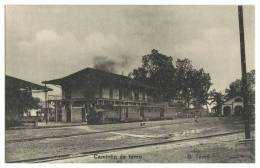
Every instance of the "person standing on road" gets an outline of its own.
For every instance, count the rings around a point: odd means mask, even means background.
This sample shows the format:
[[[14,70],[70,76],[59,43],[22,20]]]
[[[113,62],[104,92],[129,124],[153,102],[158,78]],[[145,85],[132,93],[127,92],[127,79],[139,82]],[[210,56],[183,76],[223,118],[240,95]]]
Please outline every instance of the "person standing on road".
[[[198,117],[198,112],[196,110],[194,116],[194,121],[197,122],[199,122]]]

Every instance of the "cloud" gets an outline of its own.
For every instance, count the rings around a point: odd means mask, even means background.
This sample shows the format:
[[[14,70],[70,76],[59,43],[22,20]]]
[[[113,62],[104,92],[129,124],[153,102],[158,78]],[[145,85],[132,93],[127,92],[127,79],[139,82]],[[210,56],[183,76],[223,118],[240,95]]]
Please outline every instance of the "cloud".
[[[99,57],[106,57],[121,65],[116,68],[117,73],[125,72],[125,74],[141,64],[141,56],[149,53],[153,48],[158,49],[161,53],[172,56],[175,58],[182,58],[186,57],[192,60],[194,65],[199,68],[203,68],[211,74],[215,89],[222,89],[227,86],[230,81],[240,77],[239,46],[237,6],[89,6],[85,5],[81,6],[43,6],[8,6],[6,13],[6,71],[8,74],[38,82],[47,79],[62,77],[89,66],[93,66],[94,58]],[[252,6],[244,7],[246,49],[247,63],[248,70],[254,68],[254,9]]]
[[[121,73],[122,69],[130,65],[132,60],[127,54],[128,50],[122,41],[113,34],[104,34],[100,32],[95,32],[90,34],[83,38],[79,39],[73,34],[69,32],[60,33],[53,30],[44,29],[35,33],[34,37],[30,40],[24,40],[17,43],[17,49],[14,54],[17,56],[11,58],[9,57],[7,62],[9,71],[13,69],[22,69],[20,76],[30,76],[34,75],[36,81],[43,80],[53,78],[63,77],[64,76],[87,67],[94,67],[95,57],[102,56],[107,57],[120,66],[114,66],[118,69],[114,72]],[[34,74],[38,73],[38,75]]]
[[[59,36],[56,32],[49,30],[42,30],[36,34],[35,41],[37,42],[41,42],[46,43],[59,40]]]

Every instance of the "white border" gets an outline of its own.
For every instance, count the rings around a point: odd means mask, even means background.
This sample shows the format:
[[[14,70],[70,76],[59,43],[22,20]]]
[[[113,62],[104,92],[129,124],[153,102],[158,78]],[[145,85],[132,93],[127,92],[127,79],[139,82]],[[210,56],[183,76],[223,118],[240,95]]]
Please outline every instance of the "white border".
[[[5,4],[46,4],[57,5],[64,4],[73,5],[77,4],[98,5],[171,5],[169,4],[176,5],[223,5],[234,4],[232,5],[239,4],[245,4],[249,5],[252,4],[256,4],[257,0],[246,0],[248,1],[242,0],[192,0],[120,0],[71,0],[3,0],[2,3]]]
[[[248,5],[255,5],[255,30],[260,30],[259,23],[259,12],[260,8],[257,0],[235,0],[214,0],[216,1],[208,0],[177,0],[173,1],[167,0],[123,0],[71,0],[10,0],[2,0],[0,3],[1,4],[0,9],[0,31],[0,84],[1,92],[0,108],[1,106],[0,115],[1,120],[0,145],[0,167],[32,167],[79,167],[79,168],[88,166],[95,167],[105,166],[106,167],[123,167],[127,166],[150,167],[160,166],[167,167],[181,167],[185,166],[190,167],[207,167],[211,166],[216,167],[228,167],[232,166],[245,167],[259,167],[258,154],[259,150],[257,148],[259,143],[256,140],[256,153],[255,157],[256,164],[173,164],[175,165],[169,164],[36,164],[5,164],[4,141],[4,101],[5,97],[4,92],[4,66],[5,68],[4,58],[4,5],[41,5],[45,4],[56,5],[63,5],[61,4],[70,5],[129,5],[235,5],[239,4]],[[260,99],[258,95],[259,81],[258,69],[256,72],[256,134],[256,139],[259,140],[259,125],[259,114],[258,116],[259,107],[258,103]],[[259,57],[259,43],[259,35],[258,31],[255,31],[256,42],[255,45],[256,50],[255,52],[256,70],[260,62]]]

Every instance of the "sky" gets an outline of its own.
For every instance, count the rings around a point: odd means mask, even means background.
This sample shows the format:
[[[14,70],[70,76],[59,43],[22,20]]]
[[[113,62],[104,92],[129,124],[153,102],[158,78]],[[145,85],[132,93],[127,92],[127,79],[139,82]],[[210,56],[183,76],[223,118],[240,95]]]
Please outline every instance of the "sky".
[[[202,68],[210,74],[213,84],[211,88],[223,92],[232,81],[241,77],[241,70],[238,21],[237,6],[118,6],[89,6],[85,5],[77,6],[63,6],[59,5],[47,6],[40,5],[36,6],[9,6],[6,6],[6,59],[6,74],[39,84],[43,81],[63,77],[87,67],[94,67],[96,58],[103,58],[109,60],[113,60],[116,64],[116,73],[127,75],[132,69],[141,65],[141,60],[142,56],[150,53],[152,49],[156,49],[161,53],[173,57],[173,60],[186,58],[190,59],[195,68]],[[255,53],[254,6],[244,6],[245,41],[246,47],[247,69],[249,71],[255,68]]]

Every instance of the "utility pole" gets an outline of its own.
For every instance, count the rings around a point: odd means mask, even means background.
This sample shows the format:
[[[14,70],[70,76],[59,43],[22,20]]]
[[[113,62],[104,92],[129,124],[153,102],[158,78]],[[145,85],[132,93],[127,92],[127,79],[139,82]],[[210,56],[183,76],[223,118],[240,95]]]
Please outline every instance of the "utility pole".
[[[243,7],[244,6],[240,5],[238,7],[239,29],[240,37],[240,43],[241,61],[242,80],[242,86],[243,104],[244,108],[243,109],[243,115],[245,131],[245,139],[250,139],[250,114],[248,110],[248,97],[247,82],[246,67],[245,48],[244,32],[243,13]]]
[[[45,88],[44,93],[45,91],[45,115],[46,119],[45,117],[46,121],[46,126],[48,122],[48,115],[49,111],[48,106],[47,93],[48,92],[47,89],[46,82],[44,82],[45,86],[44,90]]]
[[[58,98],[56,94],[55,97],[55,122],[57,122],[57,118],[58,114],[57,116],[58,110]]]

